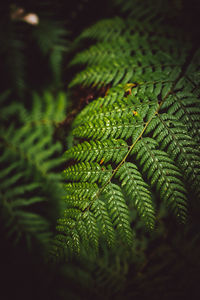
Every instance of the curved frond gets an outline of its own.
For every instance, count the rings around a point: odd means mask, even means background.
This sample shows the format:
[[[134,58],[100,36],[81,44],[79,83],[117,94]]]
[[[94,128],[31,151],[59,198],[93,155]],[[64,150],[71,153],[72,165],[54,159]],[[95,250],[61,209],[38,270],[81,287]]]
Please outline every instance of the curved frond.
[[[86,233],[82,231],[84,227],[82,224],[85,214],[90,216],[93,220],[92,227],[96,224],[98,232],[91,229],[91,235],[95,232],[95,250],[99,247],[101,240],[106,241],[107,245],[114,247],[119,242],[131,246],[134,240],[131,219],[134,209],[147,228],[154,229],[160,210],[163,205],[177,218],[183,223],[187,221],[188,204],[194,196],[199,197],[200,176],[199,141],[199,117],[200,107],[198,86],[199,82],[199,50],[194,47],[187,37],[170,27],[158,22],[149,23],[147,19],[143,21],[137,18],[123,20],[119,18],[114,18],[101,21],[87,29],[76,40],[77,44],[89,39],[95,43],[75,56],[69,66],[85,66],[81,72],[77,72],[69,86],[76,90],[77,86],[97,88],[102,87],[106,89],[105,95],[98,98],[87,105],[75,118],[72,125],[72,133],[74,137],[74,145],[65,152],[65,159],[69,161],[64,174],[66,181],[66,194],[64,198],[65,204],[69,209],[78,209],[80,216],[77,220],[73,219],[73,228],[77,228],[80,221],[79,240],[86,239]],[[89,247],[85,242],[85,250]],[[62,220],[69,222],[67,217]]]

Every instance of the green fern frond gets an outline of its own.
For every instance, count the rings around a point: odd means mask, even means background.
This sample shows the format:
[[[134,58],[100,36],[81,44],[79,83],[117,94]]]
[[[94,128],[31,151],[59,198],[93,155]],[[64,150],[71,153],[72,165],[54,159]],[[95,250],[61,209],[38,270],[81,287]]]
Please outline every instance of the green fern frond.
[[[95,162],[91,163],[87,162],[83,162],[70,167],[64,170],[63,174],[66,180],[77,181],[82,180],[80,181],[87,182],[87,181],[93,183],[97,181],[101,182],[105,182],[110,176],[110,175],[112,172],[111,170],[102,168],[101,167],[98,163]]]
[[[185,181],[190,183],[193,189],[196,190],[197,195],[199,195],[199,181],[200,179],[199,174],[200,156],[200,152],[198,148],[198,144],[194,141],[188,133],[186,127],[174,117],[164,113],[162,115],[158,114],[156,118],[153,118],[146,132],[153,131],[153,136],[160,144],[161,149],[165,149],[173,160],[175,161],[177,165],[182,171],[184,175]]]
[[[154,40],[149,36],[137,36],[139,35],[138,31],[133,34],[131,29],[127,25],[127,30],[123,36],[117,37],[115,33],[111,39],[111,36],[108,42],[104,40],[93,45],[89,48],[79,53],[74,57],[70,63],[70,66],[82,64],[82,65],[87,64],[88,66],[101,65],[115,64],[117,68],[117,66],[123,66],[127,68],[131,65],[134,67],[137,67],[139,62],[144,63],[143,68],[150,68],[149,63],[156,63],[154,56],[155,52],[161,61],[159,62],[165,63],[165,65],[169,65],[174,63],[175,59],[184,60],[185,54],[178,49],[172,50],[174,46],[174,39],[172,38],[170,39],[164,36],[165,32],[163,32],[163,36],[159,38],[155,45],[154,41],[155,37],[154,36]],[[115,41],[116,37],[118,39],[118,43],[116,45]],[[181,45],[181,40],[176,44]],[[155,30],[156,34],[158,32]]]
[[[38,93],[33,93],[32,97],[33,99],[33,105],[31,111],[31,115],[22,105],[19,112],[20,118],[21,121],[25,123],[27,127],[34,127],[41,126],[49,130],[54,130],[54,128],[59,122],[63,121],[66,115],[66,110],[67,104],[66,95],[64,92],[60,91],[56,96],[56,97],[50,92],[49,91],[45,91],[42,95],[36,94]]]
[[[133,135],[138,128],[142,128],[140,124],[136,124],[130,120],[124,120],[119,118],[109,120],[109,118],[105,118],[102,120],[95,120],[95,122],[89,122],[73,130],[73,135],[79,138],[81,137],[84,138],[90,138],[104,140],[108,138],[122,138],[126,137],[126,139],[127,139]]]
[[[160,20],[154,20],[154,22],[150,22],[144,19],[139,21],[137,18],[132,18],[126,17],[126,23],[123,18],[118,17],[114,17],[110,19],[104,19],[97,22],[93,25],[83,31],[78,37],[75,44],[86,39],[89,39],[95,41],[114,41],[117,37],[117,39],[121,39],[125,34],[132,34],[137,36],[148,37],[152,42],[155,38],[153,34],[159,35],[161,39],[164,37],[172,37],[177,39],[175,40],[183,40],[184,35],[182,31],[172,26],[161,24]],[[161,43],[158,41],[159,45]],[[179,51],[178,49],[174,51]],[[179,33],[177,36],[177,32]]]
[[[90,103],[86,106],[84,110],[83,110],[78,114],[73,122],[72,127],[76,127],[84,122],[88,115],[92,116],[96,110],[97,110],[104,107],[105,106],[106,107],[115,103],[115,102],[124,98],[124,91],[122,88],[122,86],[118,86],[109,90],[108,91],[107,96],[104,98],[99,98]]]
[[[175,166],[173,160],[163,151],[155,149],[158,145],[156,141],[149,138],[143,138],[134,146],[132,153],[136,155],[136,159],[140,161],[140,164],[144,173],[147,172],[147,178],[150,182],[152,186],[156,186],[156,190],[159,194],[161,199],[172,209],[173,213],[177,216],[184,222],[186,218],[187,214],[187,202],[186,191],[183,183],[181,171]]]
[[[125,244],[126,245],[132,245],[133,235],[130,225],[130,216],[128,210],[128,209],[125,198],[123,192],[119,186],[115,184],[109,183],[106,187],[104,191],[105,196],[108,204],[107,204],[109,212],[112,222],[116,228],[117,232],[118,232],[121,239]]]
[[[72,216],[76,219],[71,218],[65,219],[67,218],[60,218],[58,221],[57,231],[62,233],[55,236],[57,237],[54,239],[51,251],[57,255],[66,259],[75,254],[80,254],[81,250],[82,252],[84,246],[86,251],[91,246],[97,253],[99,245],[99,228],[97,224],[97,221],[95,217],[93,212],[89,210],[85,210],[85,212],[80,215],[80,211],[78,211]],[[99,216],[100,222],[102,215]],[[76,236],[76,239],[73,238]]]
[[[104,102],[102,99],[98,99],[92,103],[88,105],[87,112],[86,114],[81,113],[84,118],[80,119],[80,115],[75,119],[73,124],[75,128],[73,132],[75,136],[79,130],[79,126],[84,128],[85,127],[91,127],[91,131],[93,129],[90,123],[94,124],[98,114],[97,128],[100,127],[107,132],[107,128],[112,127],[112,124],[108,125],[107,120],[115,121],[117,125],[117,123],[121,123],[121,119],[128,123],[130,121],[136,125],[143,124],[143,119],[148,120],[156,110],[158,107],[158,102],[154,100],[151,94],[144,95],[139,92],[136,94],[125,96],[124,93],[135,84],[128,84],[125,86],[121,86],[121,91],[125,90],[121,95],[117,95],[116,99],[111,102],[110,99],[112,99],[113,93],[111,92],[104,98]],[[112,135],[112,129],[111,131],[111,137]],[[103,129],[104,126],[106,129]]]
[[[184,124],[187,126],[187,129],[191,136],[198,142],[200,141],[199,139],[200,127],[200,117],[199,100],[195,96],[193,93],[185,91],[179,91],[174,95],[170,95],[163,105],[162,107],[163,111],[166,108],[169,115],[173,115]]]
[[[71,159],[75,159],[81,161],[96,161],[100,163],[106,163],[111,160],[114,162],[119,163],[123,158],[127,152],[128,148],[128,147],[127,143],[123,140],[118,140],[112,139],[114,140],[106,140],[102,142],[98,141],[92,141],[88,142],[86,141],[66,151],[65,156],[67,160]]]
[[[22,105],[18,105],[17,116],[15,113],[16,123],[14,118],[8,128],[5,128],[5,119],[1,121],[0,135],[1,143],[0,149],[1,153],[0,164],[0,175],[1,181],[0,185],[1,203],[1,212],[3,219],[3,224],[7,237],[12,237],[13,241],[17,243],[25,239],[29,247],[36,241],[45,246],[49,244],[51,235],[50,230],[50,224],[45,217],[34,212],[34,207],[42,205],[52,206],[52,202],[58,212],[59,203],[54,203],[63,195],[62,180],[60,174],[54,170],[62,165],[63,159],[58,157],[62,149],[60,142],[53,143],[53,133],[55,128],[56,122],[63,118],[66,105],[66,97],[61,93],[58,97],[57,103],[50,93],[45,93],[44,98],[46,101],[45,105],[40,105],[43,99],[38,96],[34,99],[32,113],[28,112]],[[3,106],[2,111],[6,120],[9,119],[14,107],[17,105],[13,102],[8,108]]]
[[[111,20],[105,20],[84,31],[79,37],[79,41],[89,38],[98,41],[96,45],[92,46],[75,57],[71,64],[82,64],[86,65],[85,69],[77,74],[70,84],[74,89],[76,85],[96,86],[100,87],[109,84],[113,87],[107,90],[105,96],[97,99],[88,104],[76,117],[72,125],[72,132],[75,139],[75,145],[66,151],[65,158],[73,163],[64,172],[66,181],[67,193],[64,199],[66,207],[79,209],[78,217],[68,224],[68,219],[63,216],[62,221],[66,228],[72,228],[77,231],[78,224],[83,222],[84,214],[89,214],[98,228],[95,232],[95,246],[91,243],[95,250],[103,239],[109,246],[114,247],[121,243],[131,246],[133,242],[133,230],[131,222],[131,213],[134,209],[147,228],[154,229],[160,205],[165,205],[182,224],[187,221],[188,202],[194,197],[199,198],[199,165],[200,157],[198,141],[199,123],[198,74],[197,59],[198,50],[182,35],[178,38],[177,32],[167,31],[167,27],[157,24],[151,25],[144,22],[116,18]],[[79,245],[72,245],[77,248],[76,252],[81,252],[82,236],[83,232],[79,231]],[[192,79],[192,69],[196,72],[197,76]],[[66,229],[64,234],[67,238],[69,229]],[[64,242],[62,248],[69,248]]]
[[[96,25],[90,27],[85,30],[78,36],[77,41],[78,42],[83,39],[87,39],[88,38],[96,40],[96,39],[101,40],[101,39],[104,40],[109,39],[113,32],[116,33],[118,33],[118,35],[121,35],[123,29],[126,29],[126,27],[122,19],[118,17],[116,17],[112,19],[102,20],[104,21],[101,20],[95,24]],[[106,29],[107,27],[107,31]]]
[[[124,187],[126,194],[130,196],[131,200],[139,213],[139,214],[146,224],[147,228],[152,229],[154,228],[155,224],[155,210],[154,206],[152,202],[152,197],[149,186],[145,182],[142,177],[140,172],[138,171],[137,166],[131,163],[127,163],[125,162],[119,169],[116,174],[116,176],[120,179],[122,187]]]
[[[68,183],[64,185],[64,188],[67,194],[74,196],[76,196],[81,197],[85,195],[89,197],[92,197],[92,194],[96,193],[98,189],[98,187],[95,183],[81,182],[77,182],[79,183],[73,182],[75,183]],[[67,202],[68,204],[68,201]]]
[[[87,65],[85,69],[77,74],[75,78],[71,81],[70,88],[80,84],[87,86],[95,86],[99,87],[108,84],[115,86],[120,83],[125,84],[129,82],[141,83],[154,81],[155,82],[172,81],[178,76],[190,45],[184,40],[181,34],[179,39],[175,38],[173,32],[171,33],[168,27],[156,25],[146,25],[144,29],[141,27],[145,24],[131,19],[124,22],[118,19],[101,21],[86,31],[81,38],[94,38],[95,32],[101,42],[80,53],[71,61],[70,65],[78,64]],[[119,24],[117,29],[107,26],[108,23],[115,24]],[[100,28],[104,28],[102,38]],[[116,38],[118,42],[116,44]]]
[[[113,247],[115,245],[116,241],[115,231],[114,230],[111,218],[108,213],[107,205],[104,200],[105,199],[101,199],[101,197],[96,196],[92,204],[91,209],[93,212],[94,210],[94,215],[96,219],[99,224],[100,229],[100,233],[105,239],[106,240],[109,247]]]
[[[105,97],[104,101],[100,101],[101,104],[96,106],[97,101],[88,105],[86,116],[82,113],[84,117],[81,124],[79,116],[74,122],[74,126],[77,125],[73,130],[73,135],[79,138],[89,138],[103,140],[113,138],[117,139],[118,138],[126,140],[131,137],[134,139],[141,130],[145,126],[145,122],[149,120],[156,111],[158,107],[158,103],[154,98],[151,102],[152,97],[143,93],[143,95],[138,91],[138,96],[133,94],[134,95],[125,96],[126,86],[121,88],[121,92],[124,90],[123,96],[121,95],[112,102],[112,104],[108,103],[107,98],[109,99],[112,98],[112,93]]]

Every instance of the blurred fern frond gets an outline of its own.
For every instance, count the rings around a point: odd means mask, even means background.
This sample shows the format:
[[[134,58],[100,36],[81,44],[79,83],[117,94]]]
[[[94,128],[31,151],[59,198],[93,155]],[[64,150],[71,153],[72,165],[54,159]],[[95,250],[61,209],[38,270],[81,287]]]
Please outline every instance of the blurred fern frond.
[[[52,226],[55,221],[56,215],[59,211],[59,200],[63,193],[61,176],[58,171],[64,159],[59,157],[62,151],[61,143],[53,141],[53,135],[56,124],[64,119],[67,101],[65,95],[61,92],[54,98],[50,92],[46,92],[41,98],[36,93],[33,98],[33,107],[31,113],[20,104],[12,102],[8,107],[4,104],[7,99],[5,93],[1,98],[2,113],[4,118],[1,121],[0,137],[1,141],[0,178],[1,210],[2,226],[7,237],[10,236],[15,243],[21,242],[25,240],[30,248],[33,241],[38,241],[42,244],[47,245],[50,239]],[[50,211],[54,208],[53,212]]]

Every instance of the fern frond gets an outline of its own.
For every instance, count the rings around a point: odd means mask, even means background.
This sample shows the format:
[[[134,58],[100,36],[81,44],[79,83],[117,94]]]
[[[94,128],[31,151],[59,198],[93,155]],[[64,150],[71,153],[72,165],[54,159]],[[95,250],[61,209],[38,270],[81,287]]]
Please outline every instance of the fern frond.
[[[89,122],[85,124],[82,126],[78,127],[73,130],[73,135],[79,138],[81,137],[84,138],[90,138],[95,139],[104,140],[108,138],[123,138],[125,137],[127,139],[132,136],[138,128],[142,128],[140,124],[136,124],[130,120],[129,119],[125,120],[118,118],[111,120],[109,118],[105,118],[102,120],[95,120],[95,122]]]
[[[173,115],[184,124],[187,126],[187,129],[191,136],[198,142],[200,141],[199,139],[200,127],[199,128],[200,120],[199,98],[195,97],[193,93],[182,90],[184,91],[178,92],[174,95],[170,95],[163,105],[162,107],[163,111],[166,108],[169,115]]]
[[[93,39],[96,34],[101,42],[80,53],[71,61],[70,65],[78,64],[87,65],[85,69],[77,74],[75,78],[71,81],[70,88],[78,85],[95,86],[100,87],[109,84],[115,86],[120,83],[125,84],[129,82],[142,83],[140,82],[173,81],[180,73],[180,67],[183,63],[190,45],[184,41],[184,51],[183,48],[183,39],[174,38],[174,34],[170,32],[170,39],[169,36],[169,28],[155,25],[151,27],[149,24],[144,25],[132,19],[122,23],[122,20],[116,19],[104,20],[97,24],[92,28],[86,30],[80,38],[86,37]],[[115,28],[107,27],[108,23],[119,23],[119,27],[115,30]],[[104,28],[103,33],[103,37],[101,38],[100,28]],[[142,26],[145,27],[143,32]],[[181,46],[182,51],[179,50]],[[116,38],[118,42],[116,44]],[[152,37],[152,32],[154,33]]]
[[[152,197],[149,186],[146,184],[137,168],[137,166],[132,163],[124,163],[119,169],[115,175],[119,178],[122,183],[122,187],[124,187],[127,194],[131,199],[132,202],[133,200],[134,205],[139,213],[139,214],[146,224],[147,228],[152,229],[154,228],[155,224],[155,210],[154,206],[152,202]]]
[[[55,96],[49,91],[47,90],[48,91],[44,91],[42,95],[36,94],[38,93],[33,93],[32,98],[33,96],[33,103],[31,111],[31,114],[29,114],[26,109],[25,111],[22,107],[19,113],[20,114],[20,118],[22,122],[26,123],[27,126],[31,127],[36,126],[49,127],[48,131],[49,130],[52,130],[59,122],[63,121],[66,115],[66,108],[68,103],[67,102],[68,100],[65,93],[61,91]]]
[[[3,222],[6,230],[6,236],[12,237],[13,241],[17,243],[25,239],[29,248],[33,242],[37,241],[46,247],[50,241],[50,222],[43,216],[31,211],[32,208],[42,205],[51,206],[53,201],[57,211],[60,203],[54,203],[63,195],[63,191],[60,174],[55,171],[64,160],[57,155],[61,153],[62,148],[59,142],[53,143],[52,137],[56,122],[63,118],[64,112],[61,110],[66,108],[66,99],[62,93],[58,96],[58,102],[55,104],[53,97],[47,92],[44,99],[49,100],[43,105],[38,104],[43,100],[38,97],[37,101],[32,102],[34,108],[31,114],[21,105],[16,106],[14,102],[10,104],[10,109],[2,107],[2,111],[9,120],[11,112],[13,115],[13,107],[18,107],[18,120],[14,124],[15,118],[11,123],[9,127],[5,129],[4,118],[1,122],[0,134],[1,142],[0,150],[1,152],[0,164],[1,168],[0,175],[1,181],[0,185],[1,203],[1,213],[3,217]],[[43,120],[44,116],[45,122]]]
[[[90,209],[94,211],[94,215],[97,221],[100,225],[100,231],[102,235],[105,239],[106,240],[109,247],[113,247],[114,246],[116,242],[115,240],[116,238],[115,233],[111,219],[108,213],[106,204],[105,203],[100,197],[96,197]]]
[[[151,114],[157,109],[158,105],[157,101],[154,99],[152,99],[152,95],[140,95],[140,93],[133,95],[125,96],[124,93],[116,98],[116,100],[111,103],[108,102],[112,96],[112,93],[104,98],[104,101],[98,99],[95,104],[91,105],[88,105],[87,116],[86,114],[80,123],[76,118],[73,125],[79,125],[77,124],[83,125],[88,122],[93,122],[98,113],[98,120],[102,120],[106,119],[114,120],[121,119],[134,122],[139,124],[145,116],[147,121],[149,119]],[[129,84],[122,86],[121,90],[125,92],[129,88]],[[94,105],[100,101],[102,103],[99,105]],[[133,116],[135,117],[133,120]]]
[[[89,198],[91,197],[91,199],[94,193],[95,195],[98,190],[98,187],[96,183],[80,182],[76,183],[76,182],[72,183],[68,183],[64,185],[64,188],[67,194],[67,198],[69,196],[75,196],[83,198],[84,195]],[[68,204],[68,201],[67,202]]]
[[[88,115],[92,116],[96,110],[97,112],[101,107],[101,110],[104,106],[106,107],[110,105],[112,105],[119,100],[123,99],[124,95],[124,89],[121,87],[123,86],[118,86],[109,90],[108,91],[107,96],[104,98],[99,98],[90,103],[86,106],[84,110],[83,110],[78,114],[73,122],[72,126],[75,127],[82,124],[87,117]]]
[[[118,35],[121,35],[121,31],[124,29],[126,29],[126,27],[124,23],[121,18],[117,17],[116,17],[112,19],[101,20],[95,24],[95,25],[88,28],[81,33],[77,39],[77,41],[79,41],[83,39],[87,39],[88,38],[96,40],[96,39],[101,40],[101,39],[104,40],[109,39],[113,32],[117,33],[118,31]]]
[[[65,152],[65,157],[67,160],[71,159],[75,159],[81,161],[91,161],[91,162],[95,161],[101,163],[99,164],[106,163],[111,160],[112,161],[118,163],[121,161],[127,152],[128,151],[128,147],[127,143],[123,140],[118,140],[112,139],[114,140],[97,141],[84,142],[72,148],[71,148]]]
[[[102,170],[101,166],[97,163],[93,162],[94,163],[84,162],[86,163],[83,162],[70,167],[69,167],[63,171],[63,176],[64,174],[65,179],[73,181],[78,181],[80,180],[84,182],[88,182],[86,181],[93,183],[97,181],[101,182],[105,182],[110,176],[112,172],[112,170],[107,169],[103,168]]]
[[[109,102],[107,105],[107,97],[110,101],[110,97],[112,98],[112,93],[105,97],[104,101],[100,101],[101,105],[96,105],[97,101],[93,104],[89,105],[88,104],[87,113],[84,117],[81,123],[80,118],[75,119],[74,124],[73,135],[79,138],[90,138],[100,140],[110,139],[117,138],[128,140],[131,136],[133,140],[134,140],[142,130],[144,127],[146,122],[153,116],[156,111],[158,107],[158,102],[153,99],[151,100],[152,96],[148,94],[147,95],[138,91],[138,94],[134,94],[127,97],[125,95],[126,86],[120,89],[125,92],[117,98],[111,103]],[[159,90],[160,93],[160,87]]]
[[[174,214],[180,218],[184,222],[186,218],[187,212],[187,202],[186,191],[182,179],[182,175],[180,171],[174,164],[172,159],[163,151],[156,149],[158,145],[156,141],[150,138],[143,138],[134,146],[132,153],[136,155],[136,159],[140,161],[140,164],[143,168],[143,172],[147,172],[147,179],[150,180],[151,186],[156,186],[156,191],[160,194],[160,198],[171,208]]]
[[[128,207],[123,193],[120,187],[121,186],[119,186],[115,184],[109,183],[106,187],[104,191],[105,196],[107,200],[107,204],[110,216],[113,224],[116,228],[117,232],[118,232],[121,239],[125,244],[126,245],[132,245],[133,238],[133,234],[130,225],[130,216],[128,211]]]
[[[97,219],[95,217],[93,212],[89,210],[85,210],[82,214],[80,210],[75,211],[71,217],[66,219],[65,217],[59,219],[58,222],[57,231],[62,233],[61,234],[57,234],[53,242],[52,252],[60,253],[60,256],[66,259],[72,255],[76,254],[80,254],[83,249],[88,250],[89,246],[93,248],[97,253],[99,245],[99,227],[97,223]],[[96,216],[104,225],[104,219],[107,225],[109,219],[106,215],[105,210],[104,213]]]
[[[50,224],[45,218],[35,213],[30,212],[27,209],[39,203],[46,201],[45,196],[37,192],[43,188],[42,183],[38,181],[32,182],[30,181],[31,175],[28,170],[23,170],[22,162],[21,160],[9,162],[11,155],[7,149],[8,156],[3,155],[4,159],[0,162],[2,171],[0,172],[1,182],[0,186],[1,202],[0,206],[1,208],[1,217],[3,221],[3,224],[6,230],[6,236],[12,238],[14,244],[16,244],[25,238],[28,247],[31,248],[32,242],[35,240],[44,245],[50,243]]]
[[[117,245],[116,239],[125,244],[131,246],[133,242],[133,231],[131,227],[131,217],[133,207],[147,228],[154,229],[157,217],[158,207],[165,205],[183,224],[187,219],[188,202],[195,196],[199,197],[199,186],[200,182],[198,133],[199,129],[198,69],[199,67],[198,52],[184,36],[162,25],[158,26],[159,22],[152,25],[138,20],[125,20],[117,18],[110,20],[104,20],[84,31],[79,37],[77,42],[87,39],[97,40],[97,44],[80,53],[72,60],[71,65],[86,65],[85,69],[77,74],[70,84],[74,89],[76,85],[97,87],[111,85],[105,96],[97,99],[87,105],[76,117],[72,125],[72,133],[75,138],[75,145],[66,151],[65,158],[73,163],[64,172],[66,181],[67,193],[64,200],[67,207],[79,209],[79,218],[73,222],[73,228],[77,228],[78,224],[83,220],[85,213],[91,214],[98,227],[98,232],[95,236],[97,246],[103,239],[110,246]],[[83,232],[79,231],[80,246]],[[196,74],[196,78],[192,78],[193,69]],[[67,222],[67,218],[63,218],[63,222]]]
[[[146,132],[153,131],[153,136],[161,145],[161,149],[166,149],[171,158],[172,158],[183,173],[185,178],[186,182],[190,182],[193,189],[196,190],[197,195],[199,195],[199,184],[200,176],[199,178],[200,170],[199,168],[200,164],[200,153],[198,149],[198,144],[189,136],[185,126],[174,117],[164,113],[162,115],[158,114],[157,118],[152,119]]]

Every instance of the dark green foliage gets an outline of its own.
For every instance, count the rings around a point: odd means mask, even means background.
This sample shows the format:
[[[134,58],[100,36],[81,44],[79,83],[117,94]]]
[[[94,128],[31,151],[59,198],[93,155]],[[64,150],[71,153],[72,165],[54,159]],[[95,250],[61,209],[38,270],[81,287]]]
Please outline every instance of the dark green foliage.
[[[23,242],[25,241],[31,249],[32,242],[38,241],[46,247],[50,241],[52,224],[48,221],[55,222],[56,215],[52,216],[49,220],[45,217],[48,213],[43,216],[37,213],[37,209],[56,207],[54,208],[59,214],[59,200],[63,193],[60,174],[55,171],[57,167],[61,165],[64,160],[58,157],[61,152],[62,148],[59,142],[54,143],[52,138],[55,126],[55,124],[64,119],[66,104],[66,96],[60,92],[55,100],[50,93],[46,92],[42,97],[36,94],[33,97],[33,107],[31,113],[20,104],[14,103],[7,107],[2,102],[8,101],[7,92],[1,97],[2,115],[4,119],[1,123],[0,134],[1,144],[0,149],[1,153],[0,164],[0,175],[1,181],[0,185],[1,203],[1,211],[2,225],[6,233],[6,236],[11,238],[14,243]],[[10,122],[6,125],[7,119]],[[43,105],[41,100],[43,97]]]

